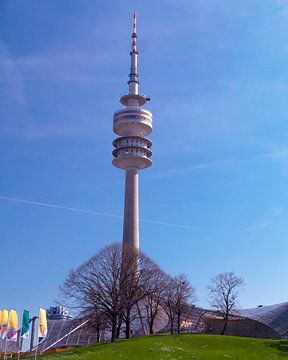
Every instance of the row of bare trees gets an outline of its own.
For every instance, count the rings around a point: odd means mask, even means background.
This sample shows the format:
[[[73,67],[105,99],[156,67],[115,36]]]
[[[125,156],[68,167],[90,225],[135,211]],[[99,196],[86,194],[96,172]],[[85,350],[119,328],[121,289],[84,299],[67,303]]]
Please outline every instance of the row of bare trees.
[[[100,332],[110,328],[112,343],[120,336],[121,329],[125,327],[125,336],[129,339],[131,331],[131,324],[137,317],[143,328],[148,325],[149,333],[153,335],[156,318],[161,312],[165,312],[170,324],[170,330],[173,335],[176,322],[177,334],[181,329],[181,321],[187,310],[196,299],[195,290],[185,275],[174,277],[168,275],[154,262],[142,253],[136,255],[122,256],[122,248],[120,244],[112,244],[104,248],[75,270],[71,270],[61,288],[62,296],[67,306],[79,309],[80,315],[90,317],[97,334],[98,341],[100,338]]]

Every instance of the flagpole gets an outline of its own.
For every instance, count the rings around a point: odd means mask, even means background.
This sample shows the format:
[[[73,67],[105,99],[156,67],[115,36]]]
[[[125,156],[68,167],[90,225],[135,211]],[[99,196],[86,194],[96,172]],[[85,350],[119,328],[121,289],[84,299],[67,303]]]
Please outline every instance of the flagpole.
[[[18,353],[17,360],[21,359],[20,358],[20,352],[21,354],[23,340],[21,335],[23,323],[23,314],[24,312],[22,308],[21,319],[22,319],[21,323],[21,326],[19,328],[19,333],[18,331],[19,339],[19,344]]]
[[[8,359],[7,358],[6,356],[7,346],[7,333],[5,339],[4,355],[4,360]]]
[[[38,318],[38,325],[36,329],[37,329],[37,344],[35,349],[35,353],[34,360],[38,359],[37,358],[37,355],[39,343],[39,336],[38,332],[39,322],[40,320],[38,316],[35,321],[37,321]]]
[[[38,343],[35,350],[35,355],[34,359],[36,360],[37,359],[37,355],[39,342]]]
[[[4,356],[4,360],[8,359],[7,358],[7,339],[9,327],[10,318],[11,310],[10,311],[8,315],[8,321],[6,331],[5,341]]]
[[[0,331],[0,339],[3,340],[4,340],[2,337],[2,333],[4,321],[4,314],[6,309],[3,309],[2,312],[2,317]],[[0,353],[0,360],[2,359],[2,350]],[[4,350],[3,352],[3,359],[4,357]],[[7,323],[6,326],[8,325]],[[5,348],[5,345],[4,346]]]
[[[0,315],[2,311],[2,315],[0,316],[2,316],[0,326],[0,339],[2,339],[1,336],[2,331],[3,319],[3,310],[5,309],[1,310],[0,311]],[[2,349],[0,352],[0,360],[2,359]],[[1,346],[1,342],[0,340],[0,344]]]
[[[20,356],[22,348],[23,343],[23,339],[21,335],[21,329],[19,333],[20,337],[19,344],[19,348],[17,360],[21,359],[20,358]]]
[[[32,316],[32,318],[30,318],[29,323],[32,322],[31,329],[30,346],[30,351],[31,353],[34,348],[34,343],[35,327],[35,323],[38,317],[36,316]]]

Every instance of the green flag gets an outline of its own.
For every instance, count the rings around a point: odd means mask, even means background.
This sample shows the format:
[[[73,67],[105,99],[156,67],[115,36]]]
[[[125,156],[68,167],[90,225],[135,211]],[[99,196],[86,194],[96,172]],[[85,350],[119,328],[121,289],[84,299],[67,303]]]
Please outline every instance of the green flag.
[[[30,318],[29,315],[29,311],[25,310],[23,312],[22,324],[21,333],[21,337],[24,338],[28,338],[29,336],[29,322]]]

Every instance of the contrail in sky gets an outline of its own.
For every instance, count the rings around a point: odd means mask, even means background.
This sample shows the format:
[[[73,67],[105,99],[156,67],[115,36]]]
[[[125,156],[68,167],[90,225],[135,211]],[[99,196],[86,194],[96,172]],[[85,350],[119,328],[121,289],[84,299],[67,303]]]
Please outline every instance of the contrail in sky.
[[[114,214],[110,214],[96,211],[93,210],[70,207],[67,206],[54,204],[39,202],[32,201],[24,199],[14,198],[4,196],[0,196],[0,200],[15,202],[44,207],[60,209],[71,211],[84,213],[89,214],[109,217],[118,218],[123,218],[123,216]],[[171,223],[162,222],[149,220],[140,219],[140,222],[153,224],[173,227],[187,229],[197,231],[204,231],[204,229],[202,228],[194,227],[187,225],[183,225]]]

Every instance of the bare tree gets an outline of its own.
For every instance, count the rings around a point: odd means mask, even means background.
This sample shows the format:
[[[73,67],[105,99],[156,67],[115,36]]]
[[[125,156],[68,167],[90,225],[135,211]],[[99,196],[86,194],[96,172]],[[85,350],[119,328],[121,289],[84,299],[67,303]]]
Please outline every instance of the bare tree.
[[[175,312],[175,300],[176,290],[175,279],[171,277],[167,277],[167,282],[161,303],[162,308],[163,308],[166,313],[167,314],[170,325],[170,332],[172,336],[174,333],[174,321],[176,313]]]
[[[111,326],[111,342],[114,342],[116,338],[117,319],[123,307],[121,293],[121,263],[122,259],[121,248],[118,244],[112,244],[104,248],[97,254],[91,258],[75,270],[70,271],[61,289],[62,294],[70,306],[78,307],[82,311],[95,308],[106,314]]]
[[[184,274],[182,274],[173,278],[169,278],[168,284],[165,289],[164,296],[162,302],[162,306],[166,313],[168,317],[170,325],[170,333],[173,334],[174,332],[174,327],[175,317],[177,320],[177,333],[179,334],[181,331],[181,319],[183,314],[187,312],[187,308],[192,305],[192,303],[196,301],[196,294],[195,290],[191,285],[187,278]]]
[[[87,327],[91,329],[96,331],[96,336],[97,342],[100,342],[101,338],[101,334],[105,333],[109,319],[104,311],[94,306],[92,307],[93,306],[85,308],[83,311],[81,311],[79,315],[89,319],[91,320],[87,323]]]
[[[210,305],[219,311],[223,315],[224,325],[221,335],[224,335],[226,331],[229,318],[232,312],[237,309],[237,302],[239,295],[238,290],[245,285],[244,279],[238,276],[233,272],[225,272],[217,275],[211,279],[211,284],[208,286],[210,302]]]
[[[181,330],[181,323],[182,317],[185,312],[187,312],[188,307],[190,306],[197,300],[195,288],[193,288],[186,275],[185,274],[181,274],[175,278],[175,312],[177,320],[177,333],[180,334]]]
[[[161,308],[161,304],[163,300],[165,293],[166,288],[169,283],[167,280],[168,278],[166,273],[165,273],[155,264],[153,271],[151,273],[151,277],[143,285],[146,295],[143,299],[142,303],[145,313],[149,328],[149,333],[153,335],[154,331],[153,328],[155,320]]]

